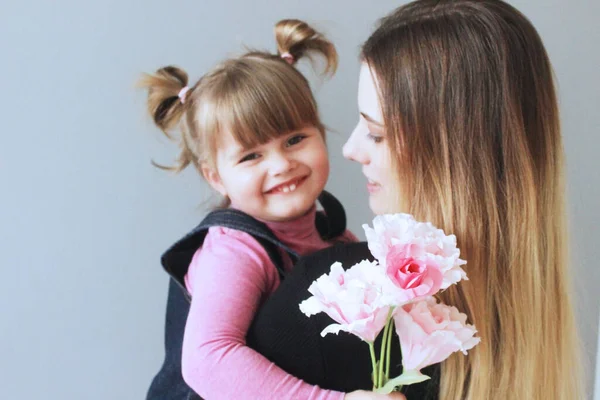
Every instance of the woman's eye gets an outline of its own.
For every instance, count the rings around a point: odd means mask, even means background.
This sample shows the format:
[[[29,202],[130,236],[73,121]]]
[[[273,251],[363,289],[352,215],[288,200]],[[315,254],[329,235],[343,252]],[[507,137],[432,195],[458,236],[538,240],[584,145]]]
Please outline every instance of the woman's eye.
[[[256,159],[260,156],[259,155],[258,153],[252,153],[245,155],[239,162],[239,163],[243,163],[247,161],[251,161]]]
[[[295,145],[299,143],[306,138],[306,135],[296,135],[287,140],[286,146],[291,146]]]
[[[367,137],[375,143],[379,143],[383,141],[384,137],[382,136],[371,133],[368,133]]]

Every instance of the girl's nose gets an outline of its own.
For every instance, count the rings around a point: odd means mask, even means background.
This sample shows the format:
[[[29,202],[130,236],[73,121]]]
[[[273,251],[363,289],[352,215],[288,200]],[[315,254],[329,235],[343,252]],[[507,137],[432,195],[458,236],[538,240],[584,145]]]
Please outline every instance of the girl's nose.
[[[270,174],[274,176],[284,174],[290,171],[294,166],[294,162],[285,154],[279,153],[275,153],[270,156],[270,164],[269,166]]]

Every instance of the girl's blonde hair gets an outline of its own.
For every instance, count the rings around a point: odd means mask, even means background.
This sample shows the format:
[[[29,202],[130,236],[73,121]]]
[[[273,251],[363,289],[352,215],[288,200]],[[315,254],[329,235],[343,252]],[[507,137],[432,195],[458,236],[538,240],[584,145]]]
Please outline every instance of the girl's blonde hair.
[[[567,229],[564,199],[563,149],[552,69],[540,37],[530,22],[515,8],[500,0],[421,0],[400,7],[384,19],[363,46],[362,57],[374,73],[380,92],[384,123],[403,200],[402,208],[421,220],[428,220],[457,236],[470,280],[454,286],[442,293],[442,299],[467,313],[477,328],[482,341],[466,356],[455,354],[442,364],[439,398],[448,400],[561,399],[583,399],[579,345],[573,313],[567,257]]]
[[[275,35],[278,51],[277,55],[262,51],[251,51],[237,58],[228,59],[203,76],[180,99],[180,93],[188,84],[188,74],[181,69],[173,66],[162,67],[154,75],[145,75],[138,84],[148,90],[148,110],[155,123],[169,138],[179,141],[181,151],[177,164],[170,169],[179,172],[191,163],[201,172],[201,165],[205,163],[212,169],[216,168],[216,154],[220,136],[227,132],[231,133],[236,141],[246,148],[262,144],[283,134],[310,126],[317,127],[324,136],[326,130],[319,117],[316,103],[307,80],[293,65],[302,57],[320,55],[326,60],[324,73],[332,75],[337,67],[337,53],[333,44],[303,21],[289,19],[280,21],[275,25]],[[175,137],[171,134],[175,128],[181,128],[181,135]]]

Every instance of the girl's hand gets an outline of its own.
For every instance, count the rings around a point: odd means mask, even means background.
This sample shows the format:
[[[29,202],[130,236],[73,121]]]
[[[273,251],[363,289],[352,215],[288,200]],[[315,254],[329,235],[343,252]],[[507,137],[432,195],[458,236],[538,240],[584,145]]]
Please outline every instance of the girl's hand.
[[[398,392],[393,392],[386,395],[368,391],[358,390],[353,392],[348,393],[344,396],[344,400],[406,400],[406,397],[402,393]]]

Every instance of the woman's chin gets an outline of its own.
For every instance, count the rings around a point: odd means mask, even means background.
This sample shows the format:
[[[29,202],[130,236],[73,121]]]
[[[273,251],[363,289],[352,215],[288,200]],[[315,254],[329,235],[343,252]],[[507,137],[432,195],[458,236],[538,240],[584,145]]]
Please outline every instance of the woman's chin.
[[[374,215],[381,215],[387,213],[387,208],[383,203],[380,198],[378,198],[375,196],[371,195],[369,198],[369,206]]]
[[[405,212],[400,205],[387,195],[382,196],[382,193],[376,196],[372,195],[369,198],[369,206],[374,215],[381,215],[386,214],[401,213]]]

